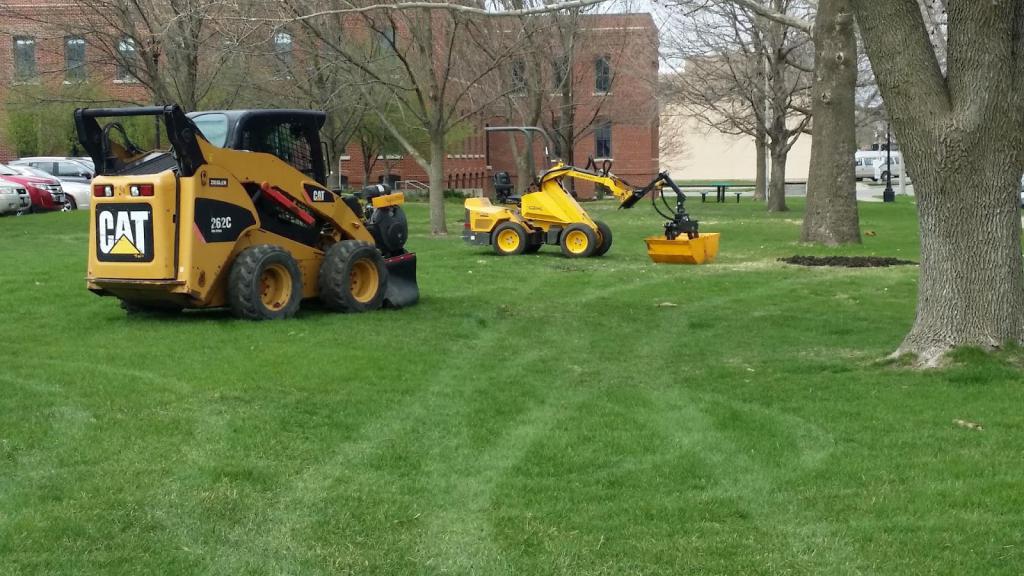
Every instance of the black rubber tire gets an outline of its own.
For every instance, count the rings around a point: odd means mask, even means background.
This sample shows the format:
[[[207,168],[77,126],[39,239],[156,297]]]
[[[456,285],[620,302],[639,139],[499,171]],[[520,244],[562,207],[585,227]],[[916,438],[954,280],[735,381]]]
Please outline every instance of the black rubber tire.
[[[559,243],[563,254],[567,257],[574,258],[583,258],[592,256],[598,247],[598,240],[597,233],[587,225],[579,223],[574,223],[566,227],[562,232]],[[578,253],[571,252],[567,245],[567,239],[573,231],[582,231],[587,237],[588,242],[584,250]]]
[[[598,228],[600,242],[598,247],[591,256],[596,257],[602,256],[608,252],[612,246],[613,236],[610,228],[605,222],[594,220]]]
[[[496,227],[491,236],[491,241],[492,247],[497,254],[502,256],[519,255],[525,251],[528,245],[528,237],[525,228],[516,222],[506,221]],[[517,248],[511,251],[505,251],[501,249],[498,239],[501,233],[506,230],[512,230],[518,236],[519,240]]]
[[[382,306],[387,288],[388,272],[383,257],[378,249],[368,241],[344,240],[331,246],[325,254],[318,278],[320,298],[326,307],[335,311],[347,313],[356,313],[378,309]],[[377,292],[369,300],[362,302],[353,295],[351,289],[351,275],[353,266],[361,260],[370,260],[377,270],[378,278]]]
[[[69,194],[65,195],[66,200],[62,211],[69,212],[77,210],[77,204],[74,198]]]
[[[889,172],[885,171],[881,173],[880,177],[880,181],[884,181],[883,182],[888,180]]]
[[[538,252],[541,248],[543,246],[543,242],[535,242],[527,245],[523,252],[525,254],[534,254]]]
[[[176,304],[167,304],[147,303],[128,300],[120,300],[120,306],[127,315],[143,315],[147,314],[152,315],[172,315],[180,313],[184,307]]]
[[[288,251],[278,246],[270,245],[257,245],[245,249],[236,258],[232,265],[228,280],[228,304],[236,317],[251,320],[273,320],[290,318],[298,312],[302,297],[302,276],[297,263]],[[275,310],[266,306],[261,299],[261,277],[265,269],[274,264],[282,266],[288,273],[291,284],[291,293],[288,301],[279,309]]]

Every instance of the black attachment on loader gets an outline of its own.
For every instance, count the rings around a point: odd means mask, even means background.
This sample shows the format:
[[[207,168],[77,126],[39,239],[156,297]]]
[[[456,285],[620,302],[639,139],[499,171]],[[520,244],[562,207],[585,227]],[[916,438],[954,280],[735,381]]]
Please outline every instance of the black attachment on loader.
[[[672,179],[667,172],[661,172],[645,187],[634,190],[632,196],[620,204],[620,208],[631,208],[650,192],[651,194],[652,205],[657,213],[667,220],[665,224],[665,235],[667,239],[672,240],[685,233],[689,239],[699,238],[698,221],[691,219],[685,209],[686,196]],[[664,186],[671,188],[676,196],[676,202],[674,207],[669,204],[664,195]],[[657,200],[660,196],[663,207],[658,204]]]

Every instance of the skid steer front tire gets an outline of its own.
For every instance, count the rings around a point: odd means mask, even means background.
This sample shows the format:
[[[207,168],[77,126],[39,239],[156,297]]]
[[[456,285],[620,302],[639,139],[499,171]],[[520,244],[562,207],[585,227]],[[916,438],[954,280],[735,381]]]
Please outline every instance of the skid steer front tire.
[[[328,309],[340,312],[363,312],[377,309],[382,306],[387,286],[388,274],[383,257],[378,249],[371,243],[353,240],[344,240],[331,246],[325,254],[319,275],[320,299]]]
[[[612,245],[613,236],[611,230],[608,225],[601,221],[594,221],[598,228],[599,245],[593,254],[594,257],[602,256],[609,251]]]
[[[299,308],[302,296],[302,277],[297,263],[288,251],[278,246],[268,245],[257,245],[245,249],[236,258],[231,268],[228,281],[228,302],[233,313],[240,318],[252,320],[265,320],[284,319],[294,316]]]
[[[560,241],[561,248],[564,255],[571,258],[584,258],[593,255],[598,246],[598,237],[596,232],[585,224],[575,223],[566,227],[562,234]]]

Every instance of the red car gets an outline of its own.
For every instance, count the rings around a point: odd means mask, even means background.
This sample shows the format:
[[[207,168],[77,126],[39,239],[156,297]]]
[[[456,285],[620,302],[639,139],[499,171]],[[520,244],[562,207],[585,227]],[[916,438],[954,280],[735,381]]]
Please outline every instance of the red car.
[[[58,179],[33,176],[25,176],[5,165],[0,164],[0,174],[5,180],[17,183],[27,190],[31,199],[31,205],[28,211],[33,212],[55,211],[65,209],[66,198]]]

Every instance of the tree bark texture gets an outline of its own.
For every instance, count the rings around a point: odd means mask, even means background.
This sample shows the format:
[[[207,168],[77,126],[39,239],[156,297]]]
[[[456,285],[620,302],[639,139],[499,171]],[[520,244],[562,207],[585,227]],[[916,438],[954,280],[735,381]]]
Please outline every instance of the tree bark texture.
[[[892,0],[885,2],[851,0],[878,83],[914,183],[920,226],[921,254],[916,321],[896,353],[917,355],[920,365],[936,366],[949,349],[965,345],[994,349],[1009,342],[1024,343],[1024,261],[1021,254],[1021,219],[1018,190],[1024,165],[1024,105],[1021,95],[1024,79],[1024,2],[958,2],[949,4],[947,77],[944,77],[916,0]]]
[[[802,241],[832,245],[845,244],[857,244],[861,242],[856,194],[856,184],[853,161],[856,152],[855,131],[855,93],[857,78],[857,49],[852,13],[849,0],[820,0],[815,21],[815,77],[812,91],[813,103],[813,138],[807,190],[806,209],[801,236]]]
[[[755,183],[754,200],[764,201],[766,197],[767,175],[767,159],[766,134],[762,126],[758,126],[755,136],[756,162],[756,176]]]
[[[769,187],[769,196],[767,204],[767,208],[769,212],[784,212],[789,210],[785,198],[785,183],[786,167],[789,150],[784,141],[773,140],[771,144],[771,175]]]
[[[430,150],[431,154],[429,166],[429,190],[430,222],[432,234],[437,235],[447,235],[447,230],[445,218],[444,193],[444,166],[445,150],[444,133],[439,135],[431,137]]]

